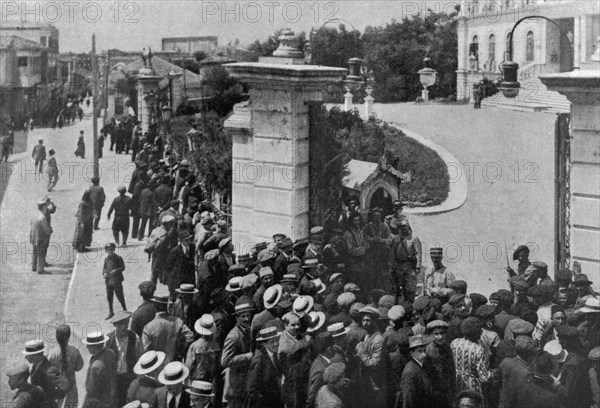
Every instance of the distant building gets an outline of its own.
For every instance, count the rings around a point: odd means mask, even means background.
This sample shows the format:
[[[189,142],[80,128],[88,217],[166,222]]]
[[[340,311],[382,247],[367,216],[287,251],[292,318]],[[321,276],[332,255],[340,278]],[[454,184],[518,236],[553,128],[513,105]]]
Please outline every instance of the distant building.
[[[191,55],[197,52],[202,52],[208,54],[212,54],[218,47],[218,37],[214,36],[202,36],[198,37],[180,37],[162,38],[162,51],[172,51],[186,53]]]
[[[513,40],[513,60],[519,64],[519,80],[522,84],[519,98],[511,100],[502,97],[492,98],[503,104],[513,103],[527,106],[554,109],[558,111],[569,111],[570,103],[562,96],[555,92],[548,91],[538,78],[540,74],[561,72],[569,69],[572,65],[583,68],[595,51],[597,39],[600,32],[600,18],[598,1],[548,0],[504,0],[500,1],[462,0],[458,28],[458,48],[457,99],[471,99],[473,86],[483,78],[496,79],[501,77],[501,64],[507,57],[510,32],[517,21],[526,16],[540,15],[555,20],[560,28],[544,19],[528,19],[519,24],[514,33]]]
[[[9,20],[0,24],[0,38],[13,37],[18,37],[35,43],[41,47],[41,51],[46,55],[44,64],[40,69],[42,70],[41,74],[43,83],[52,82],[56,81],[57,77],[57,62],[59,51],[59,30],[52,25],[48,24],[35,23]]]

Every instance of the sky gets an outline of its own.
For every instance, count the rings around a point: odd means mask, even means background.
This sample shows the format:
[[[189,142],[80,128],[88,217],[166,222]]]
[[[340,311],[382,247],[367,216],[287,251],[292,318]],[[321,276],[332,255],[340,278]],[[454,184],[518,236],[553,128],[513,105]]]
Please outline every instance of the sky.
[[[393,20],[402,20],[405,16],[425,15],[428,9],[450,12],[460,0],[424,1],[392,0],[343,0],[339,1],[317,0],[247,0],[233,1],[211,0],[179,1],[128,1],[104,0],[88,1],[76,0],[10,1],[0,0],[0,24],[16,21],[26,21],[52,24],[60,30],[60,52],[88,52],[91,48],[91,36],[96,33],[97,51],[116,48],[126,51],[136,51],[148,46],[160,51],[161,38],[185,36],[218,36],[220,46],[238,38],[242,45],[252,43],[257,39],[264,40],[279,28],[290,28],[297,32],[317,29],[326,23],[331,27],[343,22],[348,28],[354,27],[362,31],[367,26],[385,25]]]

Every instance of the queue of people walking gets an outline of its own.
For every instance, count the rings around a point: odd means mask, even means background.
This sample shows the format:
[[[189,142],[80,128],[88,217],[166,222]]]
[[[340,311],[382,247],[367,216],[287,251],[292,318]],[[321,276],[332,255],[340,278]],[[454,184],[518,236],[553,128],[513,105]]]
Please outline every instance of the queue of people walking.
[[[158,152],[146,141],[135,157],[136,169],[128,186],[120,186],[107,211],[115,241],[106,243],[101,274],[105,281],[108,314],[106,318],[115,328],[109,333],[89,332],[83,340],[90,358],[81,406],[94,407],[367,408],[467,407],[472,408],[598,408],[600,404],[600,298],[592,289],[593,282],[584,273],[563,269],[550,274],[547,263],[529,260],[530,249],[522,245],[513,252],[516,268],[506,268],[506,284],[487,296],[469,291],[469,284],[444,264],[444,247],[433,247],[426,254],[399,201],[394,202],[391,215],[376,207],[365,213],[352,196],[334,228],[312,227],[307,238],[294,240],[283,233],[275,233],[271,242],[256,243],[249,253],[234,253],[229,214],[214,209],[188,160],[173,161],[167,149]],[[49,352],[41,339],[24,343],[22,352],[33,368],[18,360],[6,373],[21,407],[79,407],[74,373],[82,368],[82,355],[68,345],[67,328],[60,326],[55,333],[60,347]],[[118,250],[134,239],[141,240],[150,261],[146,280],[139,283],[140,305],[132,312],[126,308],[137,300],[124,298],[123,282],[128,267]],[[91,242],[91,234],[98,228],[107,195],[96,177],[79,205],[76,247],[84,252]],[[46,199],[38,203],[39,211],[32,226],[32,241],[37,258],[33,267],[43,273],[53,205]],[[425,257],[431,257],[432,269],[424,268]],[[120,307],[113,305],[115,294]]]

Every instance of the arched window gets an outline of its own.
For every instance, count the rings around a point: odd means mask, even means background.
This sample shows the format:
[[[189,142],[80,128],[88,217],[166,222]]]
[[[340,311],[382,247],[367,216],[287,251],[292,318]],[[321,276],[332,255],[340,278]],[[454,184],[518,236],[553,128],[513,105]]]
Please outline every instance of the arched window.
[[[490,34],[488,41],[488,59],[492,61],[493,60],[495,60],[495,36],[494,34]]]
[[[528,31],[526,37],[526,61],[529,62],[534,61],[534,34],[532,31]]]
[[[472,42],[469,47],[469,57],[472,53],[476,58],[478,61],[478,36],[476,35],[472,37]]]

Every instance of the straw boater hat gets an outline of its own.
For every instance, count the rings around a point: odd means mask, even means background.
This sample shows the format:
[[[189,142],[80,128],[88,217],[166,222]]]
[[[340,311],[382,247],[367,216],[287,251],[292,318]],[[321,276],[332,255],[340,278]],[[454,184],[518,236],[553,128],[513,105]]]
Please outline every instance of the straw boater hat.
[[[443,255],[443,248],[439,247],[434,247],[430,249],[430,255],[433,256],[437,256],[442,257]]]
[[[339,322],[329,325],[327,328],[327,332],[331,334],[332,337],[339,337],[344,335],[348,333],[350,329],[349,327],[345,327],[343,323],[344,322]]]
[[[281,280],[281,283],[293,283],[298,284],[299,280],[297,275],[294,273],[287,273],[285,274],[284,274]]]
[[[22,354],[27,355],[32,355],[40,353],[43,353],[45,350],[45,345],[43,341],[38,339],[34,340],[32,340],[25,343],[25,349],[22,353]]]
[[[200,335],[204,335],[206,336],[213,335],[215,331],[216,327],[214,323],[214,317],[210,314],[204,314],[195,322],[194,327],[195,331]]]
[[[314,268],[318,267],[319,263],[318,259],[314,258],[307,258],[309,259],[305,259],[304,263],[301,268],[308,269]]]
[[[166,356],[164,352],[160,351],[155,351],[151,350],[143,354],[138,360],[133,369],[135,374],[140,375],[148,374],[152,372],[162,365],[164,361]]]
[[[186,283],[179,285],[179,288],[176,288],[175,291],[181,294],[192,294],[190,295],[196,294],[200,291],[192,284],[184,284]]]
[[[168,385],[173,385],[183,383],[189,374],[189,369],[182,363],[178,361],[174,361],[167,364],[163,369],[158,376],[158,380],[161,384]]]
[[[280,336],[281,334],[275,325],[270,325],[260,330],[257,338],[256,341],[260,342],[269,340]]]
[[[168,304],[169,300],[169,295],[166,293],[159,293],[158,295],[156,292],[152,298],[152,302],[160,304]]]
[[[294,300],[292,308],[295,313],[302,314],[308,314],[312,309],[314,305],[314,299],[310,296],[306,295],[304,296],[300,296]]]
[[[312,311],[307,315],[309,316],[311,320],[309,326],[307,330],[308,333],[312,333],[317,331],[324,325],[326,318],[325,314],[322,312],[318,312]]]
[[[236,277],[231,278],[225,288],[226,291],[230,292],[234,292],[238,291],[242,289],[242,284],[243,278],[241,277],[236,276]]]
[[[270,309],[276,306],[278,302],[279,302],[281,298],[283,293],[283,289],[281,285],[275,284],[266,289],[263,295],[263,304],[266,309]]]
[[[86,334],[86,338],[82,340],[82,343],[86,345],[98,345],[106,343],[108,340],[108,336],[104,335],[101,331],[95,331]]]
[[[336,272],[337,273],[333,273],[329,278],[329,282],[330,284],[334,282],[337,279],[344,276],[342,273]]]
[[[133,401],[132,401],[123,406],[123,408],[147,408],[149,407],[149,403],[142,403],[141,401],[137,400]]]
[[[216,395],[212,391],[212,383],[204,381],[195,380],[184,390],[191,395],[207,397],[213,397]]]

